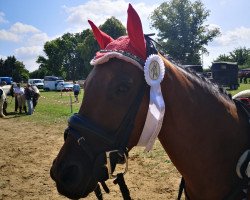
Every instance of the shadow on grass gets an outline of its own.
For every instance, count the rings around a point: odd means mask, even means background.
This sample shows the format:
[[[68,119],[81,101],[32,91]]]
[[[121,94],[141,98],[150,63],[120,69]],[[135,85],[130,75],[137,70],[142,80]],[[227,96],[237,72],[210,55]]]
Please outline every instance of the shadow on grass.
[[[5,119],[16,118],[24,116],[26,116],[26,113],[22,113],[20,114],[16,112],[8,112],[5,118]]]

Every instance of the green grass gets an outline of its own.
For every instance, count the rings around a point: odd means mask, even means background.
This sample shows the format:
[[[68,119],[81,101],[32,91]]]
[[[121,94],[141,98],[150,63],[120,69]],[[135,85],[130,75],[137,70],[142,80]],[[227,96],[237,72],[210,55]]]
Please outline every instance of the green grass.
[[[73,92],[56,92],[52,91],[48,92],[41,91],[40,93],[41,95],[35,110],[34,114],[30,116],[22,114],[23,115],[16,114],[12,111],[14,111],[14,99],[11,100],[12,97],[8,97],[8,105],[7,112],[10,112],[10,116],[9,114],[8,117],[18,117],[20,116],[26,120],[34,122],[36,122],[44,124],[48,124],[66,122],[69,117],[70,116],[74,113],[78,112],[78,111],[80,107],[83,96],[83,91],[82,89],[79,95],[79,99],[80,103],[75,103],[74,101],[74,97]],[[71,113],[70,99],[70,95],[72,99],[72,111]]]
[[[236,94],[241,91],[245,90],[250,89],[250,84],[249,83],[247,84],[240,84],[240,87],[236,90],[228,90],[228,92],[232,94],[232,96]]]

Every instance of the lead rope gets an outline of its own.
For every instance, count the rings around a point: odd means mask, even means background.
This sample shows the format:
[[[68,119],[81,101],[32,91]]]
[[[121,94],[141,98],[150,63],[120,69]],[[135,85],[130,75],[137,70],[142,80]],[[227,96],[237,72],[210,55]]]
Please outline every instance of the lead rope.
[[[96,196],[98,200],[103,200],[103,198],[100,186],[98,183],[97,186],[94,191]]]
[[[96,196],[98,200],[103,200],[102,192],[99,184],[97,184],[97,186],[94,191]],[[105,182],[100,182],[103,188],[106,193],[109,193],[110,191]]]
[[[113,182],[114,184],[118,184],[124,200],[131,200],[130,193],[128,188],[125,182],[124,178],[123,173],[119,173],[118,175],[117,173],[117,177]],[[98,200],[103,200],[103,198],[100,186],[98,183],[97,186],[94,191],[96,196]],[[109,193],[110,191],[105,182],[100,182],[102,186],[106,193]]]
[[[123,173],[119,173],[118,175],[117,173],[117,177],[113,182],[114,184],[118,184],[120,188],[120,190],[122,194],[124,200],[131,200],[130,193],[128,188],[125,182],[124,178]]]

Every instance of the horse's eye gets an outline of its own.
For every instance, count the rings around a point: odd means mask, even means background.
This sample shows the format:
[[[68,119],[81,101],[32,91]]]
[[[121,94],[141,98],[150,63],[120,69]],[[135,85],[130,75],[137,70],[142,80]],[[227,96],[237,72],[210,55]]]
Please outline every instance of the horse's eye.
[[[116,91],[116,94],[126,93],[129,89],[130,87],[127,85],[124,84],[120,85]]]
[[[132,82],[131,81],[128,81],[121,83],[117,88],[115,92],[117,94],[115,95],[119,95],[127,93],[130,89],[132,85]]]

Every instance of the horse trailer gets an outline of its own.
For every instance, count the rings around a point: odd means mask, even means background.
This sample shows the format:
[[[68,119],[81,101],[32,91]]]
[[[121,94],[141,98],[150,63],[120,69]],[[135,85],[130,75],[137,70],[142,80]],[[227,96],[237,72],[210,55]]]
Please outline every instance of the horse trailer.
[[[224,87],[228,87],[232,90],[237,90],[239,86],[238,79],[238,73],[239,69],[237,63],[231,62],[213,62],[211,67],[212,77],[212,81],[220,86]]]

